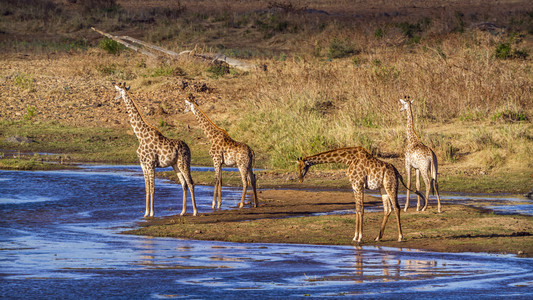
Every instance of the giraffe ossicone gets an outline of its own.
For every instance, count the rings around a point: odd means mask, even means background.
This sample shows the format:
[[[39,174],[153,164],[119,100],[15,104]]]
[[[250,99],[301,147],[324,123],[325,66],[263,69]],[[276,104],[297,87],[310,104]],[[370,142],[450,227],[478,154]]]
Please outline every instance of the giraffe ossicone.
[[[124,83],[114,84],[117,94],[116,99],[122,99],[126,107],[129,114],[129,121],[139,142],[137,153],[142,168],[145,181],[146,197],[146,208],[144,217],[154,217],[155,168],[172,166],[182,186],[183,194],[183,205],[181,215],[186,214],[187,202],[187,191],[189,190],[191,195],[194,217],[198,214],[195,201],[194,186],[190,171],[191,155],[190,149],[186,143],[180,140],[172,139],[165,137],[159,130],[148,123],[144,118],[135,102],[129,95],[129,87]]]

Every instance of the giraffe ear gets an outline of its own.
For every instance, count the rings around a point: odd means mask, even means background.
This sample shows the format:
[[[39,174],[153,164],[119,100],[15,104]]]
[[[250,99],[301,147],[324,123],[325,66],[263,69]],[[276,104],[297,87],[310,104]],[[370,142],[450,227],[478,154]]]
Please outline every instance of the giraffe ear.
[[[124,88],[126,89],[124,90],[129,91],[130,87],[131,86],[128,86]]]

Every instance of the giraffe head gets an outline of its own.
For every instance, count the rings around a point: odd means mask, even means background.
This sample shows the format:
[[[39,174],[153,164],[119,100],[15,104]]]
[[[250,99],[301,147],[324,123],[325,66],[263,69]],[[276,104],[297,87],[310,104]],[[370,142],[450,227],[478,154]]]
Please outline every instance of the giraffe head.
[[[401,106],[400,111],[409,111],[412,103],[415,100],[410,100],[410,96],[405,96],[406,100],[400,99]]]
[[[131,86],[126,86],[126,83],[124,82],[122,83],[117,83],[119,84],[113,83],[117,92],[115,99],[116,100],[123,98],[127,95],[127,91],[129,91],[130,87]]]
[[[195,106],[197,106],[197,103],[195,97],[191,94],[189,94],[187,99],[185,99],[186,108],[185,108],[184,112],[186,113],[190,111],[194,111]]]
[[[300,183],[303,182],[304,177],[311,166],[312,164],[308,161],[304,160],[301,156],[299,159],[298,157],[298,171],[299,181]]]

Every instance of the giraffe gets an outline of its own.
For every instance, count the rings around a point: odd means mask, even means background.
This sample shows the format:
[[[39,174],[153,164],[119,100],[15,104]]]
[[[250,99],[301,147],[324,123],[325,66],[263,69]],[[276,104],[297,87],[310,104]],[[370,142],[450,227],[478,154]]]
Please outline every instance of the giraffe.
[[[216,125],[208,118],[204,112],[200,110],[193,96],[189,94],[189,98],[185,100],[186,107],[186,112],[190,111],[193,113],[205,134],[211,140],[211,146],[209,153],[213,161],[215,173],[215,183],[212,207],[214,209],[218,198],[217,210],[221,207],[221,193],[222,179],[221,168],[222,164],[229,166],[237,166],[240,172],[243,188],[239,209],[243,207],[246,193],[249,182],[253,190],[254,207],[257,207],[258,203],[256,188],[256,179],[253,171],[253,167],[255,159],[254,151],[250,147],[244,143],[238,142],[232,139],[227,132]]]
[[[436,194],[438,205],[438,212],[441,213],[441,208],[440,197],[438,191],[437,174],[438,164],[436,155],[431,149],[422,143],[414,130],[412,108],[411,110],[411,105],[414,100],[410,100],[407,96],[406,100],[400,99],[401,106],[400,111],[405,111],[407,118],[406,130],[407,138],[407,145],[405,153],[405,166],[407,174],[407,196],[404,211],[407,211],[409,205],[411,177],[411,168],[414,168],[416,173],[416,190],[420,191],[420,174],[424,181],[426,189],[425,204],[421,210],[425,211],[428,204],[431,183]],[[417,195],[417,211],[420,211],[420,197]],[[428,175],[429,171],[431,174],[431,180]]]
[[[317,164],[330,163],[342,163],[348,166],[346,174],[351,183],[355,199],[356,217],[355,234],[353,241],[360,243],[362,239],[364,207],[363,206],[365,188],[373,190],[384,189],[385,193],[382,192],[382,200],[384,208],[384,215],[379,234],[374,241],[379,241],[382,237],[386,223],[393,209],[397,217],[398,241],[401,242],[403,237],[401,228],[400,217],[400,208],[397,197],[398,185],[398,177],[405,186],[401,176],[393,165],[382,161],[374,157],[365,149],[361,147],[349,147],[336,149],[301,158],[298,159],[299,182],[303,182],[304,177],[310,167]]]
[[[181,215],[182,217],[186,212],[186,206],[187,190],[190,190],[193,208],[193,216],[197,216],[198,213],[195,201],[194,186],[190,171],[191,154],[188,146],[184,141],[167,138],[157,129],[145,121],[137,105],[129,94],[129,86],[124,83],[114,85],[117,92],[116,100],[122,98],[129,114],[129,121],[139,142],[139,146],[137,150],[145,181],[146,197],[146,208],[144,217],[154,217],[154,198],[155,186],[154,169],[157,167],[165,167],[172,166],[182,186],[183,192],[183,205]]]

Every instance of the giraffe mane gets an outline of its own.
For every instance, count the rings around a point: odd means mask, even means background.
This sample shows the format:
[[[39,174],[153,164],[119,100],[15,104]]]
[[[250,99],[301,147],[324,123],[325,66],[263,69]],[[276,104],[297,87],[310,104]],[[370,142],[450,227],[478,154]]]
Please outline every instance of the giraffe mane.
[[[229,136],[229,134],[223,129],[218,126],[212,122],[210,118],[202,111],[196,103],[195,101],[191,101],[191,102],[202,115],[207,119],[209,123],[217,129],[221,131],[226,135]]]
[[[124,87],[126,95],[127,95],[129,99],[133,104],[139,115],[144,123],[159,133],[162,134],[162,132],[157,128],[148,122],[146,120],[140,110],[137,104],[130,95],[129,92],[129,88],[127,89]]]
[[[317,156],[322,155],[333,152],[335,152],[343,150],[347,150],[353,148],[357,148],[355,147],[345,147],[341,148],[333,149],[311,155],[304,158],[302,159],[305,159]],[[358,147],[360,147],[359,145]]]

